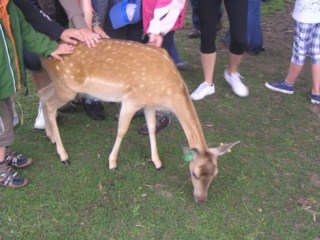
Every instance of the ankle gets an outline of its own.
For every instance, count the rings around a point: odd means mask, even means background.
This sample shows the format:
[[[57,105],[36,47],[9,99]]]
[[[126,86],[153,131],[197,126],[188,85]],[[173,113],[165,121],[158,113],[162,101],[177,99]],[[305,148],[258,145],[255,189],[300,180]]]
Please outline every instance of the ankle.
[[[284,83],[289,86],[293,86],[295,84],[291,83],[288,83],[287,80],[284,80]]]

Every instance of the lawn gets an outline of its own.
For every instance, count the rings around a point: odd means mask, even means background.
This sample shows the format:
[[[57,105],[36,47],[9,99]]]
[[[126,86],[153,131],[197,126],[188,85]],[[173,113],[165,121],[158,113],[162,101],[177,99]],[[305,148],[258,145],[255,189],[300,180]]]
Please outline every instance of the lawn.
[[[70,166],[62,165],[54,147],[46,137],[44,131],[34,131],[33,125],[37,112],[38,99],[32,83],[29,78],[29,95],[25,96],[21,93],[15,98],[21,123],[15,129],[15,142],[11,149],[33,157],[33,166],[18,172],[30,180],[29,186],[19,189],[2,188],[0,194],[0,239],[42,240],[47,239],[89,240],[94,239],[121,240],[133,239],[204,240],[213,239],[222,240],[301,239],[320,240],[320,234],[320,107],[311,104],[307,94],[311,87],[310,63],[308,62],[296,86],[296,91],[292,96],[273,92],[264,87],[265,81],[281,79],[285,77],[291,54],[292,36],[292,20],[290,14],[294,2],[273,0],[263,5],[263,24],[265,51],[256,56],[245,56],[240,70],[250,91],[249,98],[240,98],[233,94],[230,88],[223,78],[223,71],[228,62],[228,50],[218,39],[227,29],[227,20],[224,16],[224,24],[217,40],[218,54],[215,76],[216,94],[194,103],[203,128],[208,145],[214,147],[226,142],[242,141],[233,150],[219,159],[219,174],[212,184],[207,203],[199,205],[194,202],[188,165],[183,159],[183,146],[187,146],[187,140],[177,118],[173,119],[169,127],[157,134],[158,150],[165,167],[163,171],[156,171],[150,160],[149,138],[136,133],[144,118],[134,119],[120,149],[118,171],[114,172],[107,169],[107,160],[116,136],[118,104],[104,103],[107,119],[101,122],[92,121],[81,110],[73,114],[59,114],[58,121],[62,138],[71,162]],[[191,92],[203,79],[199,55],[199,39],[187,39],[186,34],[191,28],[188,14],[185,28],[176,34],[177,45],[183,58],[190,63],[190,69],[181,72]]]

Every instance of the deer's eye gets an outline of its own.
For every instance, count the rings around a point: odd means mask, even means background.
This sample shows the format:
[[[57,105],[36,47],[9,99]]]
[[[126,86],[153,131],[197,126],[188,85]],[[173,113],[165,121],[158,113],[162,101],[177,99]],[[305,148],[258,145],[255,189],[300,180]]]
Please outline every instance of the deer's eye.
[[[195,179],[199,180],[200,178],[193,172],[192,171],[192,175]]]

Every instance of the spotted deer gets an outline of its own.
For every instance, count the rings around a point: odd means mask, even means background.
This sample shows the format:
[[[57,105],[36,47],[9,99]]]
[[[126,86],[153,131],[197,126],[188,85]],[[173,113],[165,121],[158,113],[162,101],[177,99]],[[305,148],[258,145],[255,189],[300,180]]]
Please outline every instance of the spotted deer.
[[[62,61],[46,58],[42,58],[42,63],[52,79],[52,83],[39,91],[39,96],[42,103],[46,126],[46,133],[52,143],[56,143],[56,148],[62,162],[68,163],[68,157],[61,140],[56,120],[57,109],[76,97],[76,93],[84,93],[108,102],[120,102],[121,106],[118,123],[117,136],[112,150],[109,156],[109,169],[116,169],[118,152],[123,138],[127,131],[133,116],[136,111],[143,108],[149,131],[151,150],[151,158],[157,170],[163,166],[158,154],[155,133],[155,111],[161,109],[166,109],[174,113],[181,125],[188,140],[189,146],[186,150],[186,160],[190,161],[189,166],[194,192],[195,201],[201,203],[206,201],[209,187],[218,172],[218,156],[223,154],[237,143],[228,144],[215,148],[208,148],[196,111],[188,92],[185,82],[166,51],[162,49],[129,41],[106,39],[101,42],[94,48],[88,48],[82,44],[77,46],[73,54],[64,56]]]

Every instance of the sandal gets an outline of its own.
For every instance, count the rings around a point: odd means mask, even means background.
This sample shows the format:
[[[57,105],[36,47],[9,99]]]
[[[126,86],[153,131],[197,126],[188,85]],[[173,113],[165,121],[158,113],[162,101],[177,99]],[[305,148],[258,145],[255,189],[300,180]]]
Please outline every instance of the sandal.
[[[15,152],[11,152],[10,154],[6,155],[5,160],[5,164],[8,166],[15,168],[23,168],[28,166],[32,163],[32,159],[24,156]]]
[[[161,130],[169,125],[170,121],[171,120],[167,117],[169,116],[160,115],[158,116],[157,114],[156,119],[156,129],[155,133],[157,133]],[[147,135],[149,134],[147,125],[145,122],[137,132],[143,135]]]
[[[28,182],[28,180],[18,175],[18,173],[16,172],[11,168],[5,165],[0,165],[0,186],[4,187],[15,188],[21,187],[26,185]]]

